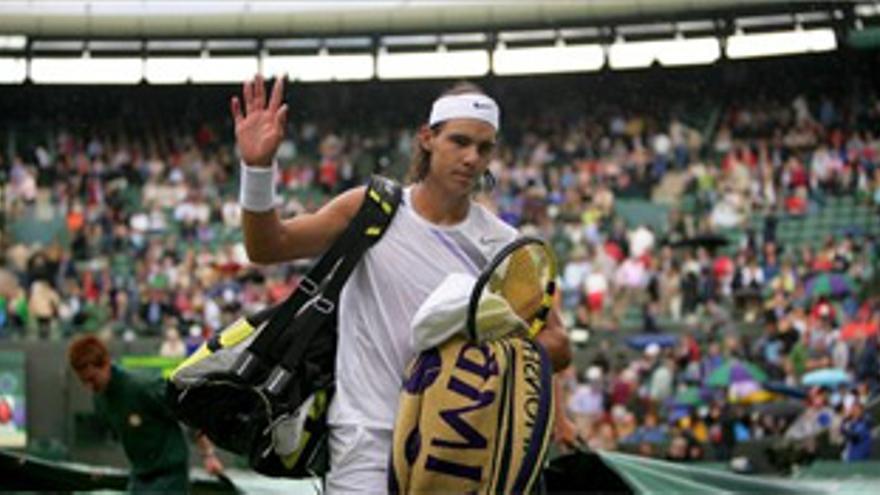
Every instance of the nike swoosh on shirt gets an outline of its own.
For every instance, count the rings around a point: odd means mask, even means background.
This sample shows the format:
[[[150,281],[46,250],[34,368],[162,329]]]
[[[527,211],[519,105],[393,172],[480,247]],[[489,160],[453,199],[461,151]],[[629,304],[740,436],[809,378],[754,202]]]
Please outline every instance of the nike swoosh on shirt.
[[[504,240],[504,239],[500,237],[493,237],[481,236],[480,239],[480,243],[485,245],[488,244],[493,244],[497,243],[505,241]]]

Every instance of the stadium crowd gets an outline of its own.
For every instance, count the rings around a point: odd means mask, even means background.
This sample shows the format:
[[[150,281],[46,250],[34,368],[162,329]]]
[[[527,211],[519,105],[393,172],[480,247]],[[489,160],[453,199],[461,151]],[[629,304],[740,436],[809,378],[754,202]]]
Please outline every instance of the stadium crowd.
[[[566,407],[584,441],[594,448],[620,448],[673,459],[727,458],[737,442],[774,437],[804,440],[825,429],[851,460],[869,456],[864,434],[865,411],[880,387],[878,267],[878,238],[857,228],[814,245],[779,242],[775,219],[811,215],[836,198],[854,198],[854,203],[880,215],[880,102],[875,94],[860,99],[823,96],[736,102],[724,106],[716,124],[682,118],[669,109],[646,112],[609,105],[579,112],[551,107],[519,117],[503,129],[504,141],[490,167],[496,183],[479,194],[508,223],[551,240],[562,264],[562,305],[572,328],[590,329],[591,365],[566,371]],[[9,223],[63,218],[60,232],[44,245],[8,238],[0,284],[0,339],[65,338],[80,332],[100,332],[121,339],[162,336],[161,354],[182,357],[239,316],[282,300],[296,284],[303,265],[260,267],[249,264],[241,243],[235,155],[228,129],[202,124],[190,131],[132,136],[109,128],[86,132],[58,130],[48,140],[2,164],[8,171],[4,205]],[[284,215],[314,210],[331,194],[360,183],[369,173],[382,172],[402,178],[413,137],[403,128],[344,129],[306,120],[294,122],[292,136],[282,147],[280,187]],[[651,199],[671,205],[665,227],[629,222],[616,212],[616,204],[631,198]],[[845,378],[805,388],[804,376],[828,368],[844,371]],[[758,383],[774,383],[781,394],[804,389],[804,398],[777,401]],[[755,216],[765,218],[760,231],[750,227]],[[694,198],[694,208],[683,208],[684,197]]]

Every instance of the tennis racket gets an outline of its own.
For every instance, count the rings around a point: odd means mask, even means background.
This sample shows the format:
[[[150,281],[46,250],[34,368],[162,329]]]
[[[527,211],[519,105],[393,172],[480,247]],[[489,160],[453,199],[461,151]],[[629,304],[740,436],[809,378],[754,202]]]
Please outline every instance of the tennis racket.
[[[512,334],[521,334],[533,339],[545,325],[553,300],[556,288],[557,264],[553,251],[546,242],[538,238],[526,236],[518,238],[500,250],[479,276],[472,292],[468,307],[467,326],[469,336],[473,341],[482,342],[499,338]]]

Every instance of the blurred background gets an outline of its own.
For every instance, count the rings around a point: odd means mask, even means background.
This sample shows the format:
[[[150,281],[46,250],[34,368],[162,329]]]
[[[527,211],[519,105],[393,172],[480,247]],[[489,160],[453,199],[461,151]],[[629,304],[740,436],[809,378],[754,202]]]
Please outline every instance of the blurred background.
[[[238,201],[238,161],[228,103],[246,77],[288,74],[289,133],[279,153],[283,215],[314,210],[335,194],[379,173],[403,180],[416,131],[437,94],[457,80],[473,80],[499,101],[502,111],[500,148],[490,167],[498,183],[479,198],[513,226],[551,241],[562,264],[561,299],[575,351],[575,364],[565,372],[566,410],[589,448],[743,471],[789,473],[793,466],[813,466],[818,479],[849,469],[840,462],[877,460],[880,371],[880,103],[876,68],[880,59],[880,3],[873,1],[648,0],[502,1],[71,1],[0,2],[0,449],[55,460],[125,467],[122,450],[95,424],[89,396],[67,369],[63,350],[70,336],[93,331],[111,340],[113,352],[129,367],[165,372],[237,316],[280,301],[293,289],[308,264],[255,267],[244,255]],[[841,424],[868,421],[869,438],[843,436]]]

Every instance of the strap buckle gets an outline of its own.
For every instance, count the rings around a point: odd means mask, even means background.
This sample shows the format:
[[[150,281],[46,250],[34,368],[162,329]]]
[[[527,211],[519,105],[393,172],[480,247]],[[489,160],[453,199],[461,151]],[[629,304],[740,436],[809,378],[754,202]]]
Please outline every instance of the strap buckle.
[[[320,312],[326,315],[332,313],[335,308],[335,304],[332,300],[328,299],[322,295],[314,301],[313,307]]]
[[[305,276],[300,279],[299,285],[299,289],[309,296],[313,296],[317,294],[319,288],[318,284],[307,276]]]

